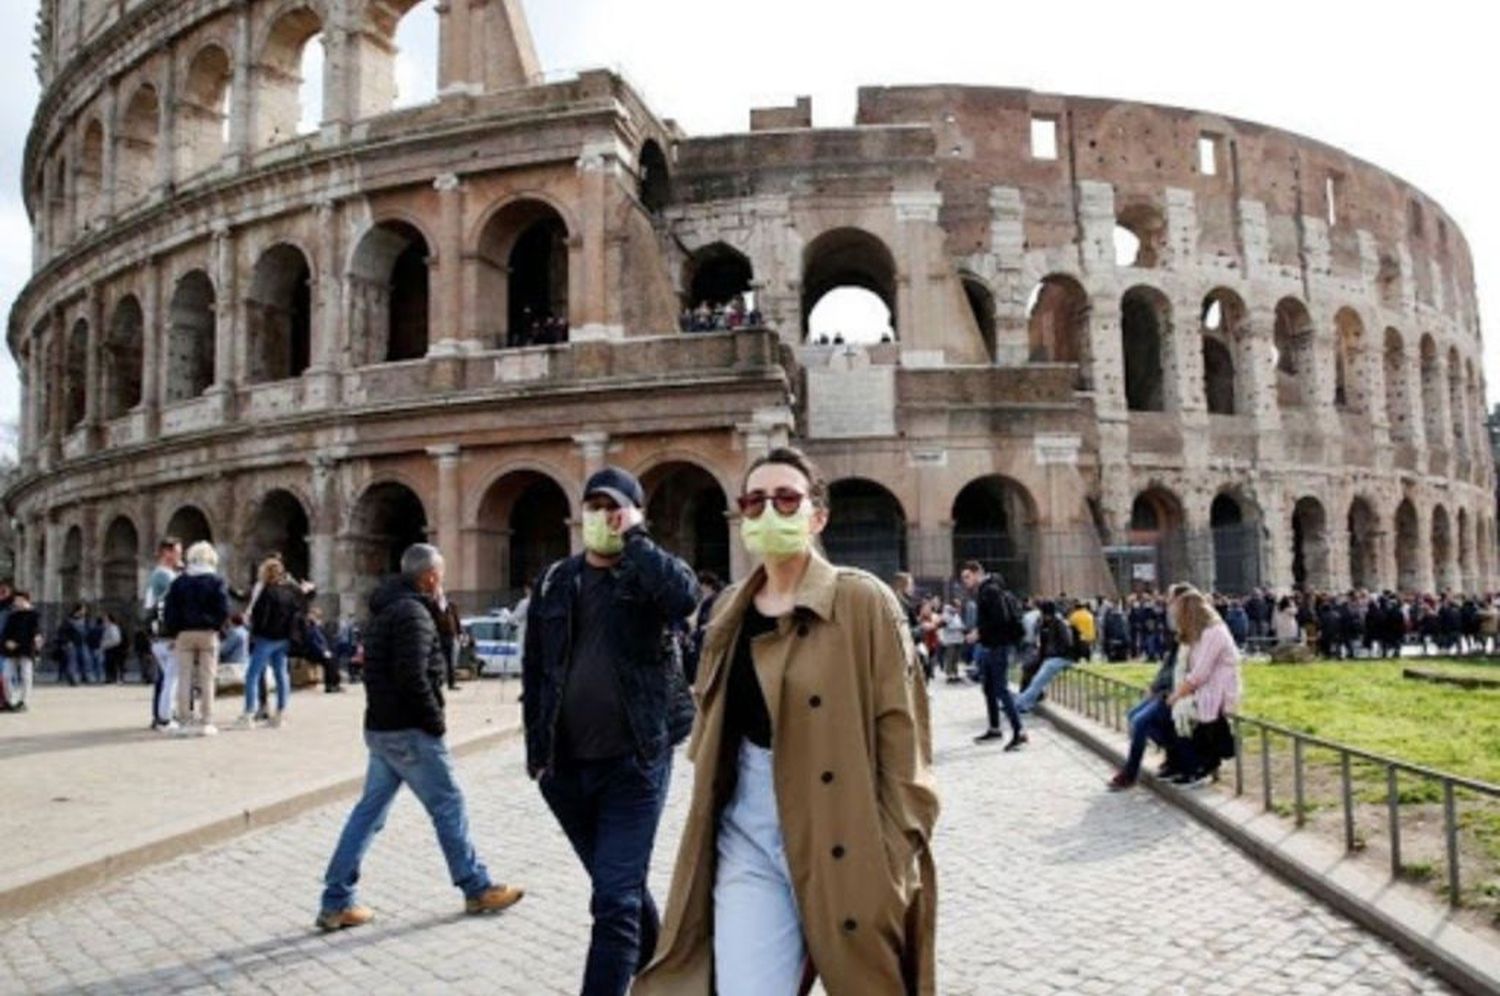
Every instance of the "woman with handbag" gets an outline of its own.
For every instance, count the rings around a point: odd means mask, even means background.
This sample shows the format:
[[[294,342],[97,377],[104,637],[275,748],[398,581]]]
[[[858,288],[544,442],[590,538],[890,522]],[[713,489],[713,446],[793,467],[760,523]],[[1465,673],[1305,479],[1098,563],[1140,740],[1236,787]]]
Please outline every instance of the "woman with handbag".
[[[708,629],[694,693],[701,706],[687,753],[697,767],[689,819],[681,841],[668,910],[655,958],[635,984],[635,996],[795,996],[819,977],[830,996],[934,993],[936,875],[929,845],[939,806],[932,775],[925,689],[904,611],[890,588],[867,572],[831,566],[815,547],[829,516],[827,485],[800,451],[778,448],[753,463],[738,501],[745,549],[763,562],[746,581],[725,591]]]
[[[1181,649],[1179,653],[1179,677],[1168,700],[1179,734],[1191,737],[1197,759],[1196,770],[1181,774],[1174,782],[1194,786],[1216,776],[1222,760],[1234,756],[1235,742],[1227,717],[1238,707],[1241,697],[1240,653],[1227,626],[1202,593],[1195,590],[1182,594],[1175,605]]]

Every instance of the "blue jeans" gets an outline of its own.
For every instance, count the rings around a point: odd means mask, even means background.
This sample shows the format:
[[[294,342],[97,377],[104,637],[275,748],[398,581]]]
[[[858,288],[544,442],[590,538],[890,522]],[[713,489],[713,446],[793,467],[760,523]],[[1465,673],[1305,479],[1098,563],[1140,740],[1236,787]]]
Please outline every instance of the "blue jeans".
[[[70,644],[64,644],[59,673],[59,681],[65,681],[72,686],[86,679],[84,660],[86,649]]]
[[[325,873],[321,909],[325,911],[343,910],[353,906],[362,860],[375,835],[382,829],[394,797],[403,783],[409,786],[430,816],[454,884],[469,898],[477,897],[494,884],[477,855],[470,836],[464,797],[455,779],[450,755],[443,740],[418,729],[386,732],[366,731],[364,737],[370,754],[362,797],[351,811]]]
[[[582,987],[582,996],[622,996],[654,952],[660,923],[658,912],[647,884],[651,855],[669,784],[672,756],[668,749],[649,763],[632,754],[602,761],[562,762],[540,778],[540,790],[572,845],[592,882],[591,912],[593,924]]]
[[[97,648],[87,647],[83,650],[84,674],[84,681],[94,683],[104,683],[103,651]]]
[[[258,712],[261,677],[269,663],[272,667],[276,686],[277,714],[285,711],[290,691],[289,665],[288,658],[289,640],[270,640],[258,638],[253,641],[250,660],[245,679],[245,712],[252,715]]]
[[[1009,686],[1008,675],[1011,653],[1011,646],[986,647],[975,644],[975,659],[980,672],[981,687],[985,698],[989,730],[1000,730],[1000,712],[1002,708],[1014,732],[1018,734],[1023,730],[1021,720]]]
[[[1069,658],[1054,657],[1044,660],[1039,671],[1027,688],[1016,700],[1016,708],[1022,712],[1028,712],[1033,709],[1048,685],[1061,672],[1072,667],[1075,662]]]
[[[1130,745],[1123,773],[1131,782],[1138,778],[1148,740],[1156,743],[1166,751],[1169,769],[1180,772],[1194,772],[1197,767],[1196,756],[1190,739],[1179,736],[1172,718],[1172,711],[1163,695],[1155,695],[1134,706],[1127,716],[1130,732]]]

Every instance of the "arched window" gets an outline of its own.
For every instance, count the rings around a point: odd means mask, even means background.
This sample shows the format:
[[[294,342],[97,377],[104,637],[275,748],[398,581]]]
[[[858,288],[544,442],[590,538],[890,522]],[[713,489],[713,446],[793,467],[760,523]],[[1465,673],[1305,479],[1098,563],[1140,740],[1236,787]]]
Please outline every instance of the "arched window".
[[[1399,589],[1408,593],[1419,591],[1422,585],[1419,555],[1421,550],[1417,512],[1411,499],[1404,499],[1398,507],[1395,518],[1395,547]]]
[[[993,362],[997,355],[997,332],[996,309],[993,293],[984,281],[976,276],[966,274],[960,279],[976,330],[985,348],[986,355]]]
[[[906,517],[899,500],[879,483],[863,479],[845,479],[831,484],[829,491],[830,512],[829,523],[821,537],[831,562],[863,568],[885,579],[907,568]]]
[[[1028,305],[1028,361],[1032,363],[1075,363],[1084,364],[1088,345],[1088,326],[1091,304],[1087,293],[1078,281],[1066,275],[1048,275],[1032,289]]]
[[[106,529],[101,561],[102,595],[112,611],[118,611],[133,602],[139,596],[138,574],[140,559],[138,531],[130,519],[121,516],[114,519]]]
[[[368,588],[383,577],[399,573],[402,554],[410,545],[427,541],[427,518],[421,498],[407,486],[394,482],[384,482],[369,488],[356,502],[352,518],[353,554],[356,577]]]
[[[1464,454],[1468,443],[1468,427],[1467,408],[1464,391],[1464,376],[1462,362],[1456,347],[1450,347],[1447,366],[1448,384],[1449,417],[1452,431],[1451,444],[1456,457]]]
[[[524,199],[508,205],[493,216],[486,225],[480,239],[480,300],[493,303],[500,328],[493,334],[501,346],[516,347],[565,343],[569,338],[569,231],[562,216],[545,202]]]
[[[1370,502],[1365,497],[1355,497],[1351,503],[1347,520],[1349,569],[1351,583],[1355,588],[1375,589],[1379,588],[1378,538],[1380,533],[1379,518]]]
[[[970,560],[977,560],[990,572],[999,573],[1012,590],[1024,593],[1032,592],[1032,579],[1038,568],[1033,553],[1038,515],[1035,501],[1023,485],[1008,478],[995,475],[972,480],[957,495],[951,510],[953,525],[952,557],[955,568]]]
[[[173,293],[169,313],[166,396],[168,402],[180,402],[201,396],[214,383],[216,348],[216,296],[212,282],[203,270],[192,270],[179,279]]]
[[[1246,309],[1238,294],[1219,287],[1204,297],[1200,314],[1204,378],[1204,393],[1207,410],[1212,414],[1233,415],[1243,413],[1238,383],[1238,372],[1251,362],[1249,346],[1241,332]]]
[[[117,140],[115,188],[118,204],[129,205],[144,199],[158,180],[157,162],[160,137],[160,104],[155,86],[143,84],[135,90],[125,105]]]
[[[1296,585],[1306,590],[1322,591],[1329,587],[1330,579],[1329,537],[1327,515],[1321,502],[1312,497],[1304,497],[1296,503],[1293,513],[1293,577]]]
[[[322,118],[323,69],[322,22],[313,7],[303,6],[287,10],[273,23],[261,48],[254,71],[256,117],[253,142],[256,148],[267,148],[295,138],[298,134],[316,130]]]
[[[1294,408],[1308,406],[1315,400],[1314,339],[1314,326],[1305,305],[1295,298],[1287,297],[1278,302],[1275,313],[1274,344],[1276,355],[1277,395],[1280,406],[1284,408]]]
[[[1180,499],[1166,487],[1154,486],[1138,494],[1132,504],[1129,532],[1131,545],[1155,547],[1156,567],[1155,582],[1159,589],[1179,581],[1190,580],[1187,538],[1184,527],[1185,517]]]
[[[279,555],[288,572],[296,579],[308,579],[310,567],[309,524],[308,513],[299,499],[289,491],[277,489],[266,494],[255,508],[247,531],[245,549],[246,560],[241,563],[238,582],[248,587],[254,584],[260,562],[274,554]]]
[[[350,268],[350,339],[359,363],[392,362],[424,358],[429,348],[429,246],[420,231],[406,222],[384,222],[371,229],[360,241]]]
[[[537,580],[548,565],[568,555],[570,548],[569,522],[572,513],[567,494],[552,477],[533,471],[516,471],[499,478],[486,490],[477,514],[481,547],[477,567],[481,588],[508,603],[519,597],[523,586]]]
[[[299,377],[311,363],[311,268],[302,252],[291,244],[281,243],[266,251],[256,263],[246,303],[247,329],[249,340],[251,383],[261,383]]]
[[[1433,508],[1431,527],[1431,551],[1434,582],[1441,592],[1455,591],[1460,585],[1456,565],[1453,533],[1449,515],[1444,506],[1438,505]]]
[[[86,227],[96,226],[104,209],[104,150],[105,143],[103,125],[97,118],[92,118],[85,127],[80,152],[76,182],[80,224]]]
[[[394,54],[393,60],[394,92],[390,106],[398,109],[430,103],[437,99],[438,82],[437,75],[439,36],[438,4],[424,0],[400,0],[396,3],[371,4],[372,11],[384,9],[386,16],[398,18],[393,34]],[[384,108],[375,107],[371,113],[378,113]]]
[[[686,262],[683,285],[687,292],[684,301],[684,310],[679,322],[681,331],[689,332],[715,331],[761,323],[753,287],[753,267],[749,258],[736,249],[722,242],[716,242],[694,251]]]
[[[143,369],[144,321],[141,307],[135,296],[126,296],[116,306],[105,345],[104,398],[104,418],[111,419],[121,417],[141,404],[143,395]]]
[[[1423,415],[1426,442],[1429,447],[1442,447],[1445,443],[1442,413],[1442,392],[1440,362],[1436,344],[1429,333],[1423,336],[1420,343],[1420,368]]]
[[[1351,412],[1364,413],[1369,411],[1369,373],[1366,362],[1364,327],[1359,314],[1351,308],[1339,309],[1335,317],[1336,341],[1336,366],[1335,405]]]
[[[1170,333],[1170,304],[1161,292],[1149,287],[1136,287],[1126,291],[1121,304],[1121,331],[1127,409],[1134,411],[1167,411],[1168,381],[1165,361]]]
[[[658,214],[665,209],[670,200],[670,177],[667,159],[660,145],[654,140],[647,140],[642,147],[639,160],[638,195],[644,207],[653,214]]]
[[[730,569],[730,540],[727,515],[728,500],[719,482],[706,470],[692,463],[674,462],[656,467],[642,477],[642,484],[647,496],[646,515],[653,537],[662,547],[679,555],[699,570],[707,570],[727,580]]]
[[[1214,561],[1214,591],[1231,594],[1245,593],[1260,585],[1260,526],[1254,509],[1235,495],[1225,492],[1215,497],[1209,509]]]
[[[1123,267],[1153,268],[1161,265],[1166,252],[1166,222],[1160,210],[1150,204],[1136,204],[1124,207],[1118,212],[1114,235],[1116,265]]]
[[[896,290],[896,268],[894,258],[882,240],[860,229],[842,228],[823,233],[808,244],[803,253],[802,308],[804,327],[809,342],[866,344],[895,339]]]
[[[70,431],[81,425],[86,416],[88,383],[87,378],[88,346],[89,329],[87,321],[79,319],[74,324],[70,332],[65,352],[64,387],[64,431]]]
[[[175,125],[178,149],[177,168],[180,176],[186,177],[210,168],[219,163],[227,147],[233,66],[229,54],[219,45],[208,45],[197,52],[190,63],[182,87]]]
[[[1414,420],[1409,388],[1407,355],[1401,334],[1397,329],[1388,327],[1385,332],[1384,365],[1384,378],[1386,413],[1391,440],[1398,442],[1410,442],[1414,437]]]

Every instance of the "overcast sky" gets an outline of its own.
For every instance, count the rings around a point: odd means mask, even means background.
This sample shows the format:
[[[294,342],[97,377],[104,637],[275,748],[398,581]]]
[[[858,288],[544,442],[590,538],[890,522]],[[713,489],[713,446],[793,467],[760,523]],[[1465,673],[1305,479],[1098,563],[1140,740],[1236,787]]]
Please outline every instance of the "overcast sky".
[[[1413,3],[1321,4],[1272,0],[1237,6],[1159,0],[1016,3],[934,0],[914,4],[875,0],[760,0],[756,4],[706,3],[701,0],[529,0],[528,9],[542,64],[550,73],[605,65],[623,71],[663,117],[675,117],[692,135],[744,130],[750,106],[788,103],[799,94],[813,95],[818,126],[850,124],[858,85],[933,82],[987,84],[1187,105],[1305,133],[1367,159],[1415,184],[1440,202],[1464,229],[1475,257],[1482,318],[1488,330],[1500,311],[1500,148],[1493,106],[1500,84],[1492,32],[1480,6],[1444,0]],[[36,0],[9,0],[13,20],[0,43],[0,146],[0,302],[7,309],[29,273],[30,234],[20,194],[20,159],[37,88],[30,55]],[[423,8],[401,34],[413,51],[399,69],[410,96],[420,97],[431,76],[434,14]],[[0,421],[17,419],[20,396],[12,358],[0,349]],[[1500,349],[1491,342],[1485,360],[1490,399],[1500,394]]]

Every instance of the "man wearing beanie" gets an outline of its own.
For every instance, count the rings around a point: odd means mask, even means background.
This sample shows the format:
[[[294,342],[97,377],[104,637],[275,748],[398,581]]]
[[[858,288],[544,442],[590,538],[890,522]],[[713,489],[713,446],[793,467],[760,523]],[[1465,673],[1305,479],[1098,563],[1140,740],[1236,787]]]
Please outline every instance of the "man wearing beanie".
[[[638,479],[623,470],[607,466],[588,479],[583,499],[583,553],[552,564],[533,587],[523,655],[524,707],[528,768],[591,879],[593,927],[582,986],[583,996],[622,996],[654,951],[660,919],[646,885],[650,858],[670,776],[672,747],[688,735],[693,712],[671,628],[695,610],[698,586],[692,568],[653,542],[644,526],[644,494]]]

